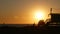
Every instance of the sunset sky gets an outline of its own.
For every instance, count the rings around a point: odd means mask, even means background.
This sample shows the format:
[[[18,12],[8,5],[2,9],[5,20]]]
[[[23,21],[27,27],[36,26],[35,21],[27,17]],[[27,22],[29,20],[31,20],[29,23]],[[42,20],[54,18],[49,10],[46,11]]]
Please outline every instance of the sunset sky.
[[[35,17],[36,12],[41,11],[39,12],[43,12],[44,16],[43,17],[45,21],[48,17],[49,12],[51,7],[54,9],[52,10],[58,13],[59,13],[60,9],[60,0],[0,0],[0,24],[3,24],[1,23],[6,22],[6,24],[33,24],[33,23],[38,21]]]

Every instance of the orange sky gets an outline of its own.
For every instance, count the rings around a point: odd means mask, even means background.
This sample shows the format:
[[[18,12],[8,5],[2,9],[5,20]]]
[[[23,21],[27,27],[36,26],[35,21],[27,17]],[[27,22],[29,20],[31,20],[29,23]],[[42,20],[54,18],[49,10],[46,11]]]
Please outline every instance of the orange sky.
[[[0,8],[1,6],[0,11],[0,23],[3,24],[1,23],[6,22],[6,24],[32,24],[37,21],[34,17],[36,15],[34,14],[36,10],[41,10],[45,13],[44,17],[45,15],[44,19],[45,21],[48,17],[48,15],[51,7],[54,8],[58,8],[59,10],[60,6],[59,8],[60,4],[60,1],[59,3],[60,0],[4,0],[5,1],[0,0]]]

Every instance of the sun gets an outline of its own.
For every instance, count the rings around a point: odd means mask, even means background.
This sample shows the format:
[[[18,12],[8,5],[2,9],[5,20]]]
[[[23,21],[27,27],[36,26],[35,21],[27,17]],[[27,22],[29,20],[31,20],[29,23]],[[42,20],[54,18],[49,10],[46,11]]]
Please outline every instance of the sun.
[[[39,10],[35,12],[35,18],[37,21],[42,20],[44,20],[44,12]]]
[[[42,19],[43,15],[43,13],[38,12],[35,14],[35,18],[40,19]]]

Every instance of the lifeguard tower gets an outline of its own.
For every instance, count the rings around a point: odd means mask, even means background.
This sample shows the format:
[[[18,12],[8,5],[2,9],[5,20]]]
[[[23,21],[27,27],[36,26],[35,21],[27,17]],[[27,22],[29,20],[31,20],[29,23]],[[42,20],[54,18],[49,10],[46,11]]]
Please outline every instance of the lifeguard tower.
[[[47,26],[60,26],[60,13],[52,13],[52,7],[50,10],[50,14],[49,14],[51,17],[49,22],[47,22]]]

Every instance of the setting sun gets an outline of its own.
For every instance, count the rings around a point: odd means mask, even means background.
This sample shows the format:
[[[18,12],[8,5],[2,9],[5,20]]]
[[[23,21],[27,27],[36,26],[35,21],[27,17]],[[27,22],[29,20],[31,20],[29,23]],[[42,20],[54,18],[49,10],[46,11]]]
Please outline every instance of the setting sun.
[[[37,11],[36,10],[34,14],[35,16],[34,15],[36,23],[40,20],[45,20],[44,17],[45,19],[45,15],[44,11],[38,10]]]
[[[42,19],[43,15],[42,13],[37,12],[35,18],[40,19]]]
[[[41,11],[36,11],[35,16],[36,19],[41,20],[43,19],[44,15],[45,14]]]

